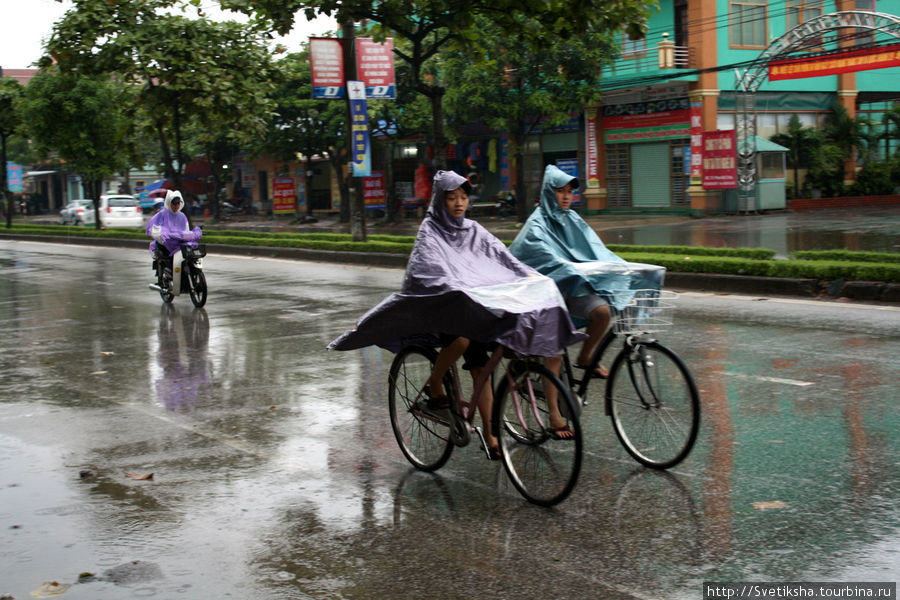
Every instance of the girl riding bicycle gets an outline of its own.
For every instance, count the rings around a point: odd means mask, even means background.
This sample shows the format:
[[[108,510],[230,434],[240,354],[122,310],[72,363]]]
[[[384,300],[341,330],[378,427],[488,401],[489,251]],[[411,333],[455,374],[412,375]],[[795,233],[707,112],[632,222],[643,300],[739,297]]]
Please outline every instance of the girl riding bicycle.
[[[329,344],[328,349],[349,350],[374,344],[396,352],[414,340],[442,346],[430,378],[423,382],[423,396],[429,410],[444,411],[450,408],[442,382],[449,367],[463,354],[474,379],[487,361],[487,348],[498,343],[520,355],[549,357],[558,355],[564,347],[585,337],[575,330],[562,299],[553,282],[516,259],[501,242],[478,223],[464,217],[471,187],[466,178],[452,171],[438,171],[434,178],[431,202],[410,256],[401,291],[388,297],[364,315],[355,327]],[[485,384],[478,405],[488,446],[496,449],[497,441],[490,427],[492,398],[489,385]],[[559,422],[566,423],[557,410],[555,417]],[[497,450],[491,450],[491,459],[498,456]]]

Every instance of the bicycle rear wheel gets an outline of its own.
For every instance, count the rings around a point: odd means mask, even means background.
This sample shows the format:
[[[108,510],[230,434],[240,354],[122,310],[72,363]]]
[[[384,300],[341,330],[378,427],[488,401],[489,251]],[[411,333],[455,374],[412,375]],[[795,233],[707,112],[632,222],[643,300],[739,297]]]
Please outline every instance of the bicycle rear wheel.
[[[551,431],[550,412],[546,391],[552,388],[556,390],[559,404],[563,414],[575,415],[570,394],[557,377],[542,365],[520,361],[511,366],[498,385],[493,416],[493,430],[498,433],[504,466],[514,486],[530,502],[544,506],[552,506],[564,500],[575,487],[580,472],[583,442],[581,426],[576,416],[567,420],[574,436],[562,440]]]
[[[450,422],[424,412],[419,409],[420,393],[431,373],[437,354],[432,348],[409,346],[397,353],[390,368],[388,397],[391,425],[401,450],[408,460],[418,469],[425,471],[433,471],[444,465],[450,457],[453,447],[450,437]],[[446,377],[444,382],[445,390],[449,398],[456,398],[450,378]]]
[[[691,374],[680,358],[670,349],[654,341],[637,343],[631,348],[626,346],[617,356],[611,368],[606,390],[607,408],[616,434],[628,453],[640,463],[650,468],[665,469],[678,464],[689,454],[695,442],[699,427],[700,413],[699,395]]]

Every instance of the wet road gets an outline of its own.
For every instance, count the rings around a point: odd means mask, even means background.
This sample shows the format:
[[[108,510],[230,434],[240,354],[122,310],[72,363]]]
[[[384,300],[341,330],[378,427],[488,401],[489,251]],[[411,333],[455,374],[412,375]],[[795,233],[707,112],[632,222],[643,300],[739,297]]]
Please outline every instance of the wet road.
[[[888,581],[900,571],[900,507],[898,376],[900,372],[900,308],[814,301],[686,294],[679,298],[675,329],[664,337],[693,368],[705,411],[698,446],[670,475],[639,469],[619,446],[599,404],[586,407],[587,456],[579,485],[567,501],[551,511],[527,504],[507,482],[501,466],[486,461],[473,445],[457,451],[435,476],[411,471],[396,446],[384,402],[390,354],[373,348],[351,353],[326,353],[324,346],[400,283],[401,271],[213,255],[205,261],[211,293],[205,309],[194,309],[186,296],[167,306],[147,286],[153,273],[142,251],[0,241],[0,365],[0,592],[24,599],[46,582],[57,582],[65,599],[178,598],[528,598],[700,599],[702,581]]]

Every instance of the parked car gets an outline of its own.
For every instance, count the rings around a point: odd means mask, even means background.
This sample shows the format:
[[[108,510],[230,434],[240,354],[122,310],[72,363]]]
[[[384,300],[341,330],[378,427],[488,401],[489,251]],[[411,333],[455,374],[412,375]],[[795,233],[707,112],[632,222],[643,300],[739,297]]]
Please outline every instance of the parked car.
[[[102,227],[141,227],[144,223],[142,210],[139,201],[134,196],[125,194],[106,194],[101,196],[100,201],[100,218]]]
[[[94,210],[93,201],[89,199],[77,199],[68,203],[64,208],[60,210],[60,217],[59,222],[63,225],[83,225],[87,223],[94,224]]]

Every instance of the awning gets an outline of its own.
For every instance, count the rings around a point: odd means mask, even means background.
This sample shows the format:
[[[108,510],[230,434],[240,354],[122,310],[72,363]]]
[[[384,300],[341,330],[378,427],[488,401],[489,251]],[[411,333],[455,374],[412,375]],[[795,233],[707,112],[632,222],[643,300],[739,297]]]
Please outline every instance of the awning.
[[[144,191],[148,192],[163,188],[168,181],[167,179],[161,179],[153,182],[145,186],[140,187],[136,187],[135,190],[139,192]]]
[[[48,170],[46,171],[29,171],[24,173],[24,177],[30,177],[47,175],[59,172],[55,170]]]

